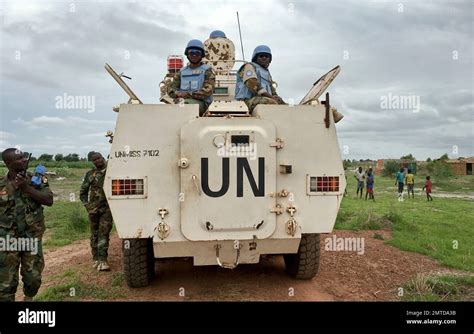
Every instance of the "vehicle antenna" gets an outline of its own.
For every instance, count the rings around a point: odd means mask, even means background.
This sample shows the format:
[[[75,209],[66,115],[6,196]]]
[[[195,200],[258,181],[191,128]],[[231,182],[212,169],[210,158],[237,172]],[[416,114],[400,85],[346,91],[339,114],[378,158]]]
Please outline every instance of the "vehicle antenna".
[[[238,10],[236,13],[237,13],[237,17],[239,32],[241,47],[242,51],[242,55],[244,62],[245,60],[244,50],[243,46],[241,30],[239,16]]]

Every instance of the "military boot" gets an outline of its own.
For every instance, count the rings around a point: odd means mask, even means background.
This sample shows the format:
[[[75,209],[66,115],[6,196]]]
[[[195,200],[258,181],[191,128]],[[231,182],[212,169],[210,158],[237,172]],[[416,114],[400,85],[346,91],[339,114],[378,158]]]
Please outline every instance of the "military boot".
[[[100,261],[97,267],[97,270],[100,271],[109,271],[110,269],[109,265],[108,265],[107,261]]]

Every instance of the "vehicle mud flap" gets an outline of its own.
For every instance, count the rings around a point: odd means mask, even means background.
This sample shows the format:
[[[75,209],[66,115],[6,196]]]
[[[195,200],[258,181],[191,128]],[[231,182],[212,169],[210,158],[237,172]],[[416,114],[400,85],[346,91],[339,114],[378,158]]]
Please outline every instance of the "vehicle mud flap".
[[[220,257],[219,257],[221,245],[219,244],[215,245],[216,253],[216,260],[218,265],[223,268],[230,269],[234,269],[238,266],[240,259],[240,249],[242,248],[241,244],[237,241],[235,242],[234,243],[234,248],[236,251],[236,259],[234,263],[231,263],[221,262]]]

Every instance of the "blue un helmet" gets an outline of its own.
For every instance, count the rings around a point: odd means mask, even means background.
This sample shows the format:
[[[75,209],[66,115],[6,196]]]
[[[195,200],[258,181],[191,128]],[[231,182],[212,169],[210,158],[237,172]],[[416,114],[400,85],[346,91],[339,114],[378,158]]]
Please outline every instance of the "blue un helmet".
[[[35,173],[31,180],[32,184],[38,186],[42,183],[44,179],[43,178],[46,172],[46,168],[42,165],[38,165],[35,169],[34,173]]]
[[[222,38],[226,38],[226,36],[224,32],[220,30],[216,30],[212,32],[211,33],[209,37],[212,38],[216,38],[220,37]]]
[[[259,45],[254,49],[252,57],[252,61],[255,62],[257,55],[261,53],[269,54],[270,56],[270,63],[272,60],[272,55],[271,50],[268,46],[264,45]]]
[[[198,49],[202,51],[202,54],[204,58],[205,52],[203,43],[199,40],[195,39],[189,41],[186,47],[184,54],[187,56],[190,49]]]
[[[46,168],[42,165],[41,164],[39,165],[35,168],[35,174],[39,174],[44,175],[46,172]]]

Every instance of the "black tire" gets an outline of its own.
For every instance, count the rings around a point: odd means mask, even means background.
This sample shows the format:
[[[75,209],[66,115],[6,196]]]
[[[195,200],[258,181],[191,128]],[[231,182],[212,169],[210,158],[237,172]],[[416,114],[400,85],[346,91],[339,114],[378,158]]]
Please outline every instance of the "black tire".
[[[312,279],[318,273],[320,262],[320,234],[302,234],[301,240],[297,254],[284,254],[284,258],[286,270],[291,277],[298,279]]]
[[[155,276],[155,260],[153,246],[153,239],[148,239],[148,264],[148,271],[149,279],[151,282]]]
[[[155,273],[154,266],[154,259],[152,239],[125,239],[123,242],[123,249],[124,271],[126,282],[129,287],[144,287],[148,285],[153,278]]]

